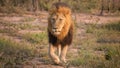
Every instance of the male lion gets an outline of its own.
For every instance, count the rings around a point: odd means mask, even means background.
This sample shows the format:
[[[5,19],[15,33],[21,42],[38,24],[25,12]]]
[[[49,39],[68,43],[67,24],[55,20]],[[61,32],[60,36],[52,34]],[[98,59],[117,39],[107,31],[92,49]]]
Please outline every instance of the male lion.
[[[71,43],[72,42],[73,34],[73,23],[71,13],[71,9],[64,3],[58,2],[60,3],[57,3],[53,4],[53,5],[49,13],[48,22],[48,29],[49,45],[49,52],[50,56],[55,63],[58,64],[61,62],[61,61],[66,63],[66,59],[65,59],[68,47]],[[55,54],[56,49],[57,49],[58,55]]]

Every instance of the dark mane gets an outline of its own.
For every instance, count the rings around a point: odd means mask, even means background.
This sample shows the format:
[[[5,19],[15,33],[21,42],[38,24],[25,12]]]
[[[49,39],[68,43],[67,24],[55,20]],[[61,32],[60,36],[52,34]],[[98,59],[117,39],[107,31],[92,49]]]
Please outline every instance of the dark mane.
[[[54,3],[53,6],[54,6],[58,9],[60,7],[64,7],[71,8],[68,6],[69,5],[63,2],[56,2],[58,3]]]

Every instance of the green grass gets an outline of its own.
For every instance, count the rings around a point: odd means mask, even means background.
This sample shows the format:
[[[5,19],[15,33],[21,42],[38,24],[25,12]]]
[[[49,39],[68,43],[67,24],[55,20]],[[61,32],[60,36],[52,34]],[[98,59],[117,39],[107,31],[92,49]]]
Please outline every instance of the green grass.
[[[28,45],[23,42],[24,43],[18,43],[14,41],[12,40],[14,39],[7,38],[0,36],[0,55],[1,53],[0,58],[0,64],[1,62],[0,66],[3,67],[9,65],[13,67],[17,64],[19,64],[23,63],[27,58],[28,60],[28,57],[30,57],[34,56],[34,47],[32,45]]]
[[[113,43],[111,44],[104,44],[99,47],[98,50],[101,50],[105,52],[105,59],[107,60],[101,61],[100,60],[97,64],[96,62],[96,65],[92,65],[93,67],[98,68],[119,68],[120,66],[120,60],[119,62],[120,58],[120,44],[118,43]],[[99,64],[101,65],[98,65]]]
[[[27,17],[22,20],[20,21],[25,22],[30,22],[35,20],[35,18],[31,17]]]
[[[22,30],[34,28],[33,27],[31,24],[26,23],[22,24],[24,23],[16,25],[17,27],[18,28]]]
[[[120,21],[116,22],[114,22],[106,25],[103,27],[109,30],[113,30],[120,31]]]
[[[43,45],[47,44],[47,33],[45,32],[42,32],[38,33],[27,33],[23,35],[23,38],[32,43],[40,44]]]

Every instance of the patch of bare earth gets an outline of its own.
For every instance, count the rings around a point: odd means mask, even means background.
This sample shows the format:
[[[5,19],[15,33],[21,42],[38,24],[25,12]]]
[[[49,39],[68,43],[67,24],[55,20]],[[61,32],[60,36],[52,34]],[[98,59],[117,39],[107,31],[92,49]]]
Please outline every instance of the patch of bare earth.
[[[91,23],[100,24],[104,24],[116,21],[120,21],[120,16],[115,17],[117,16],[101,16],[95,15],[85,14],[77,13],[76,15],[75,13],[77,23],[81,23],[80,22],[88,24],[93,24]]]

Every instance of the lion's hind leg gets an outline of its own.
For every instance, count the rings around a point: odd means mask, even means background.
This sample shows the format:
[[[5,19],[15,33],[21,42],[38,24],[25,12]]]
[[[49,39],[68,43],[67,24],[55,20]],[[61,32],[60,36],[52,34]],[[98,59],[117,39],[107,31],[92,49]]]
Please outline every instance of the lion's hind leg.
[[[49,46],[49,53],[52,60],[57,64],[61,63],[60,62],[60,59],[59,58],[55,53],[55,51],[56,47],[51,44]]]

